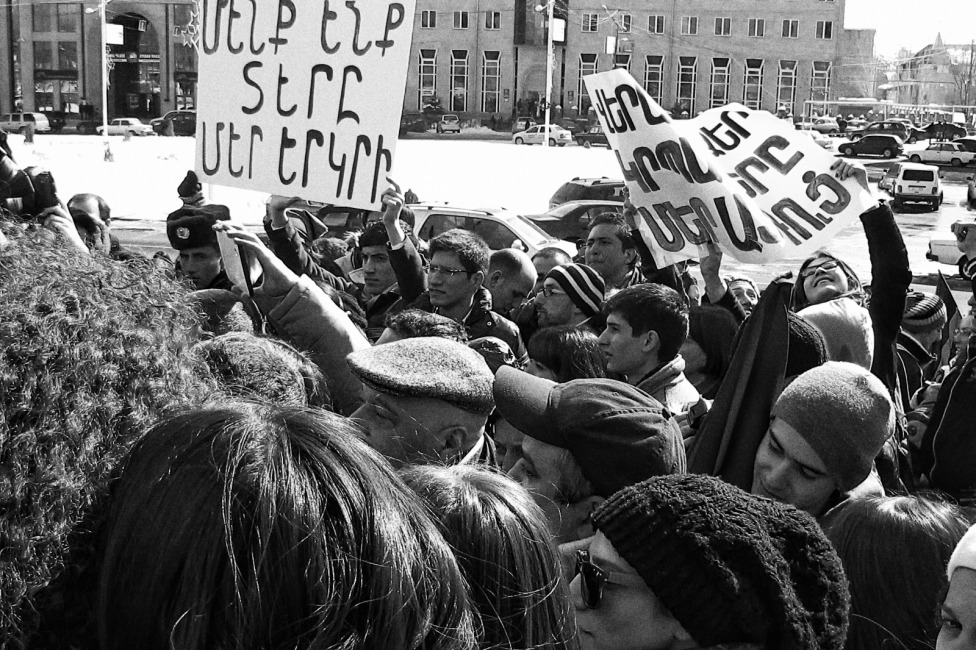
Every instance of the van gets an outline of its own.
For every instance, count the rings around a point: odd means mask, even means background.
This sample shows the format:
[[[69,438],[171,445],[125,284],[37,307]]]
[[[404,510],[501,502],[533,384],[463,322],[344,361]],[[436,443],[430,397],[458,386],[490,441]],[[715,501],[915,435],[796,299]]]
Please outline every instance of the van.
[[[938,167],[931,165],[908,163],[902,163],[898,174],[894,177],[892,193],[893,198],[892,207],[897,209],[910,202],[929,204],[933,211],[938,209],[942,202],[943,196]]]
[[[31,112],[23,113],[16,112],[0,115],[0,128],[6,131],[24,134],[32,127],[34,132],[41,133],[50,132],[51,128],[48,119],[44,114]]]

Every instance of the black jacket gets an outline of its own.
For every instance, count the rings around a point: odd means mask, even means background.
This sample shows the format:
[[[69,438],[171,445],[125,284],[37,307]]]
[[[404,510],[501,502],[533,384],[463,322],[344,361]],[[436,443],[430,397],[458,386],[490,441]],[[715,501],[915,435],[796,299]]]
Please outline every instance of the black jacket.
[[[507,344],[521,363],[527,360],[527,353],[518,328],[512,321],[491,310],[491,294],[483,287],[479,287],[471,310],[463,322],[469,340],[485,337],[496,337]],[[410,307],[429,312],[435,312],[435,308],[430,301],[429,292],[424,292]]]

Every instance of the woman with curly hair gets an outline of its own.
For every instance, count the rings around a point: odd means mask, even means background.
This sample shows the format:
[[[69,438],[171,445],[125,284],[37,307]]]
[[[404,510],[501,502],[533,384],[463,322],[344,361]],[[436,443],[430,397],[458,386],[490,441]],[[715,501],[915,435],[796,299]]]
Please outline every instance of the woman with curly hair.
[[[468,650],[476,647],[475,620],[454,555],[414,494],[403,485],[387,462],[358,438],[352,422],[328,412],[234,402],[226,406],[186,411],[156,425],[133,449],[122,470],[106,526],[96,609],[102,650],[141,648],[162,650],[340,648],[348,650]]]

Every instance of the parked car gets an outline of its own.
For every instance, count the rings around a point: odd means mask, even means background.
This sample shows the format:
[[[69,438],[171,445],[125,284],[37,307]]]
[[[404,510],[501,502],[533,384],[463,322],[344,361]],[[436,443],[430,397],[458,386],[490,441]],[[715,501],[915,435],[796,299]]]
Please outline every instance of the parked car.
[[[911,154],[909,159],[913,162],[918,163],[922,162],[933,164],[950,164],[956,167],[970,164],[976,157],[976,152],[966,151],[962,145],[952,142],[937,142],[929,145],[925,150],[916,152]]]
[[[577,133],[574,138],[577,144],[585,148],[589,148],[594,145],[610,147],[607,137],[601,125],[594,125],[585,132]]]
[[[571,135],[575,137],[575,135],[587,129],[585,121],[581,124],[575,120],[570,118],[564,118],[559,121],[558,126],[570,132]]]
[[[832,149],[834,145],[833,139],[826,135],[816,130],[810,130],[806,131],[801,131],[810,138],[823,149]]]
[[[420,203],[409,206],[415,215],[414,232],[422,239],[427,241],[451,229],[460,228],[480,235],[492,250],[500,250],[506,248],[514,248],[524,251],[531,256],[546,247],[557,247],[573,257],[577,252],[576,246],[569,242],[560,240],[548,234],[527,218],[516,213],[503,209],[473,209],[437,203]]]
[[[967,136],[965,137],[958,138],[952,141],[960,145],[967,151],[976,153],[976,137]]]
[[[168,124],[172,124],[172,134],[178,136],[194,136],[196,133],[196,125],[197,115],[195,110],[187,110],[178,110],[170,111],[163,116],[150,121],[150,125],[154,132],[160,135],[166,135]]]
[[[48,119],[43,113],[33,112],[14,112],[0,115],[0,128],[8,132],[17,132],[23,134],[32,126],[35,133],[43,133],[50,132],[51,128]]]
[[[585,200],[619,201],[623,203],[625,185],[624,181],[605,177],[593,178],[583,178],[575,177],[559,187],[550,199],[549,204],[550,209],[568,201]]]
[[[816,131],[822,134],[829,135],[838,134],[840,131],[838,123],[836,119],[832,117],[820,117],[814,119],[810,129]]]
[[[428,126],[425,116],[421,113],[403,113],[401,117],[399,129],[399,135],[402,136],[406,133],[423,133],[427,131]]]
[[[839,145],[838,150],[841,155],[848,157],[855,157],[865,155],[875,155],[887,158],[892,158],[901,155],[903,151],[902,141],[898,137],[891,135],[876,135],[872,134],[860,138],[855,141]]]
[[[543,144],[546,137],[546,129],[545,125],[535,125],[526,130],[513,134],[513,142],[518,145],[525,144]],[[558,146],[562,147],[572,141],[572,136],[568,131],[556,125],[549,125],[548,142],[549,146]]]
[[[40,111],[48,120],[51,132],[59,133],[66,125],[68,115],[63,111],[50,111]]]
[[[926,133],[909,125],[899,121],[886,120],[868,124],[862,128],[852,131],[848,128],[849,138],[852,140],[856,140],[868,135],[878,134],[893,135],[897,136],[904,142],[913,144],[919,140],[928,137]]]
[[[107,129],[107,135],[126,135],[145,136],[154,134],[153,128],[149,125],[134,117],[126,117],[124,118],[116,118],[109,121]],[[105,135],[104,130],[106,128],[100,125],[96,129],[97,133],[101,135]]]
[[[530,220],[551,236],[576,243],[586,240],[590,222],[597,215],[608,212],[622,213],[624,204],[620,201],[581,200],[583,201],[569,201],[552,208],[547,212],[536,215],[526,215]]]
[[[958,239],[954,233],[956,228],[960,225],[976,228],[976,219],[969,219],[961,220],[954,223],[952,231],[944,233],[937,233],[931,236],[929,242],[926,254],[927,259],[944,264],[956,266],[962,256],[957,243]]]
[[[894,179],[898,174],[901,168],[904,163],[896,163],[891,163],[891,165],[882,177],[878,182],[878,188],[889,193],[889,195],[892,191]]]
[[[533,118],[528,116],[520,116],[513,121],[512,128],[512,134],[526,130],[536,125],[537,121]]]
[[[902,163],[892,182],[892,209],[899,209],[907,203],[922,203],[927,205],[934,211],[938,209],[943,200],[943,195],[938,167],[913,163]]]
[[[436,129],[436,133],[460,133],[461,130],[460,121],[457,115],[453,114],[443,114],[437,122]]]
[[[953,140],[957,138],[964,137],[968,135],[967,129],[963,126],[949,122],[933,122],[923,128],[928,134],[930,139],[937,140]]]

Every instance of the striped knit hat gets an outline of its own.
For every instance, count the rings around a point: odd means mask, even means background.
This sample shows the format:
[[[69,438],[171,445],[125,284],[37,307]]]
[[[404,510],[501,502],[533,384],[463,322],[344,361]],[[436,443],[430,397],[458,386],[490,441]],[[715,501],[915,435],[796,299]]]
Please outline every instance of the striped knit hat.
[[[605,283],[598,273],[590,267],[582,264],[570,264],[553,268],[546,277],[555,280],[567,294],[571,300],[588,318],[598,313],[605,298]]]
[[[911,291],[906,295],[905,309],[901,326],[909,333],[922,333],[942,329],[947,319],[947,311],[943,300],[937,295],[915,291]]]

